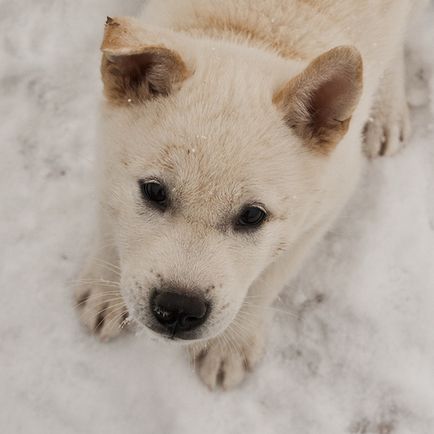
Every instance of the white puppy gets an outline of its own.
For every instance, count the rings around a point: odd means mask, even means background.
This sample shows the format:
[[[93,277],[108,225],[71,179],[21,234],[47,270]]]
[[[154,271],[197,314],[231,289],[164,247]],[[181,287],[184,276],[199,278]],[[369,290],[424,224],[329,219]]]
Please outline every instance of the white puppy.
[[[262,354],[268,308],[282,288],[299,269],[302,261],[335,219],[357,184],[364,162],[363,145],[368,156],[392,154],[400,148],[409,134],[408,112],[404,92],[403,41],[407,20],[419,0],[150,0],[141,19],[108,18],[102,48],[102,75],[105,97],[101,115],[98,161],[101,210],[95,248],[82,275],[82,284],[76,291],[82,321],[105,340],[117,335],[126,316],[171,342],[187,342],[202,380],[211,388],[219,384],[225,388],[237,385]]]

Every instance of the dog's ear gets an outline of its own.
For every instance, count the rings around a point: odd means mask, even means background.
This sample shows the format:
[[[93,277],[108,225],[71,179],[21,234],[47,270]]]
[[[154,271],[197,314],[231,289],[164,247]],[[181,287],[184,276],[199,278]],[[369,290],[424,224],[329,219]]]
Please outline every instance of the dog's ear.
[[[104,86],[104,93],[109,102],[118,105],[124,105],[142,102],[157,96],[166,96],[177,89],[184,80],[190,75],[186,65],[176,50],[166,47],[173,42],[170,34],[157,29],[150,31],[142,27],[139,22],[131,18],[112,18],[108,17],[106,22],[103,42],[101,47],[102,53],[101,75]]]
[[[330,152],[346,133],[354,110],[359,100],[362,89],[362,59],[357,49],[349,46],[341,46],[333,49],[321,55],[311,62],[304,71],[290,81],[274,95],[273,101],[284,114],[284,119],[287,125],[294,130],[309,148],[324,154]]]

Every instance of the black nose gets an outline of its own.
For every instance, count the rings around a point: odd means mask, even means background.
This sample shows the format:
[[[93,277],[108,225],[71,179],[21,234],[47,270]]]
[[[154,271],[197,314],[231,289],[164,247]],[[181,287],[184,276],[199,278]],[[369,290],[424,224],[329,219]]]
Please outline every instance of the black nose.
[[[204,300],[196,296],[189,296],[173,292],[156,292],[152,298],[151,303],[151,309],[154,316],[160,324],[170,331],[173,335],[178,331],[189,331],[198,327],[204,323],[206,319],[208,311],[208,305]]]

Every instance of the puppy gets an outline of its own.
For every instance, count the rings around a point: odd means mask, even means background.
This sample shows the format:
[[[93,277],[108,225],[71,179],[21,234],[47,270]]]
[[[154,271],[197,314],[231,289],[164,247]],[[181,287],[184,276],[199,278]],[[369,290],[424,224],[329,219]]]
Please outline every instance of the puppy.
[[[283,286],[296,274],[308,253],[331,225],[357,185],[366,157],[395,154],[404,144],[409,134],[409,118],[404,91],[403,40],[408,17],[421,1],[413,0],[264,0],[150,0],[140,18],[107,18],[102,46],[101,74],[104,88],[97,161],[100,207],[95,246],[85,268],[76,295],[82,322],[104,340],[117,336],[127,319],[172,343],[187,343],[202,380],[210,387],[233,388],[258,360],[262,352],[269,307]]]

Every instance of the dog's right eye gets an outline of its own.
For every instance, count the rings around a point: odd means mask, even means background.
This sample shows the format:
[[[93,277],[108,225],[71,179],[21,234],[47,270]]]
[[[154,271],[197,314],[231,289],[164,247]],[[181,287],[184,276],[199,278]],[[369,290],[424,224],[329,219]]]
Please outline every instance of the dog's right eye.
[[[156,180],[140,180],[139,183],[140,188],[143,198],[150,203],[160,209],[164,211],[167,207],[167,202],[168,202],[166,189],[165,186]]]

